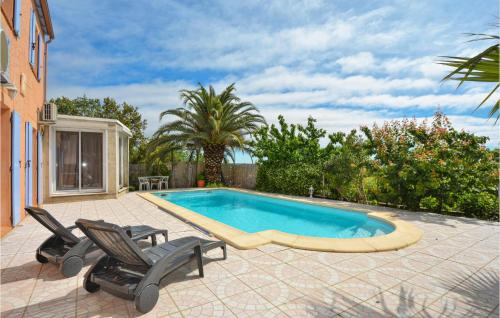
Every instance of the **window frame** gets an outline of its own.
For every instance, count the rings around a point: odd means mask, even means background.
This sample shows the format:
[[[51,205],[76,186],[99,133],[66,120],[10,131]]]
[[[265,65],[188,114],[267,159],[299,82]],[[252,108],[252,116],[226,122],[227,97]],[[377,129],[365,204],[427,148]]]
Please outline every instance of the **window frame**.
[[[123,134],[119,134],[118,137],[118,189],[120,189],[124,188],[125,183],[124,181],[125,177],[124,168],[124,154],[125,138]]]

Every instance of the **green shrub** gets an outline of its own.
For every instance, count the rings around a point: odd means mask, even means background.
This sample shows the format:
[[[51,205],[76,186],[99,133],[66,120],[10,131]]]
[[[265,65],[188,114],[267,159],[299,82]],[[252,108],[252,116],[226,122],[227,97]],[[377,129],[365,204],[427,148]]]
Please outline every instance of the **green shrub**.
[[[491,219],[498,220],[499,216],[499,206],[498,197],[492,194],[485,192],[481,192],[479,193],[469,193],[461,194],[458,199],[458,203],[460,211],[464,212],[465,216],[478,218],[485,219]]]
[[[201,181],[199,180],[205,180],[205,176],[203,172],[199,173],[197,176],[197,180]]]
[[[309,187],[312,186],[316,190],[320,189],[320,183],[322,175],[322,172],[320,168],[316,166],[304,163],[297,163],[282,167],[271,167],[264,165],[260,166],[258,171],[256,183],[256,188],[261,191],[304,196],[309,195]]]
[[[420,200],[420,208],[433,211],[438,211],[439,209],[439,200],[436,198],[432,196],[428,196],[423,198]]]

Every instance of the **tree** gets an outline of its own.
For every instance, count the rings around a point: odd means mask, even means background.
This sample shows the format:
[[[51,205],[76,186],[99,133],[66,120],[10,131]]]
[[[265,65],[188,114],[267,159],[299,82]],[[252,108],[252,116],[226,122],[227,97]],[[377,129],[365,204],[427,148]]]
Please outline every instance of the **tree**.
[[[328,148],[321,147],[320,140],[326,135],[326,131],[315,127],[315,120],[310,116],[306,125],[287,124],[282,115],[278,116],[279,126],[274,125],[262,127],[254,133],[254,140],[251,144],[253,156],[257,158],[258,169],[256,186],[258,190],[298,195],[306,195],[310,186],[317,190],[322,188],[322,176],[324,164],[327,158]]]
[[[356,130],[352,130],[349,134],[338,132],[328,136],[330,140],[329,149],[329,157],[325,166],[328,173],[327,178],[331,188],[338,194],[338,199],[353,201],[368,201],[366,192],[364,185],[365,179],[368,175],[368,169],[370,161],[369,153],[366,142]]]
[[[147,121],[143,119],[141,114],[136,107],[125,102],[118,104],[113,98],[107,97],[102,100],[98,99],[88,98],[85,96],[72,99],[63,96],[50,100],[57,105],[58,113],[69,115],[90,117],[116,119],[121,122],[131,130],[132,134],[130,141],[130,163],[136,163],[144,160],[144,146],[146,142],[144,131],[147,126]]]
[[[204,154],[205,176],[209,183],[221,183],[221,166],[225,154],[231,155],[234,149],[247,150],[248,141],[247,136],[251,135],[261,124],[265,124],[265,120],[258,112],[257,108],[251,102],[243,102],[234,94],[235,88],[234,82],[226,88],[221,94],[216,94],[214,89],[211,85],[208,90],[200,84],[196,90],[182,90],[180,96],[185,106],[167,110],[160,113],[160,120],[169,115],[177,118],[175,120],[162,125],[154,134],[153,139],[160,139],[162,143],[174,148],[202,149]]]
[[[483,100],[479,105],[478,108],[482,106],[494,93],[498,89],[500,80],[499,73],[500,68],[499,59],[499,44],[500,36],[496,35],[476,34],[472,33],[467,35],[476,37],[469,42],[491,40],[495,41],[496,43],[475,56],[469,58],[465,57],[459,57],[445,56],[438,64],[454,67],[453,71],[443,78],[443,80],[455,80],[460,81],[458,88],[465,82],[476,82],[497,83],[488,95]],[[496,122],[500,117],[500,99],[494,101],[489,113],[490,118],[496,116]]]

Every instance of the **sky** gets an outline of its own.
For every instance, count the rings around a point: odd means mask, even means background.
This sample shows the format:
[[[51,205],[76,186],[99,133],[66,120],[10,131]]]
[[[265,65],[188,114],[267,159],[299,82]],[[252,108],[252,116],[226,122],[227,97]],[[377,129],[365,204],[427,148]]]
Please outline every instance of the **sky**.
[[[499,7],[497,0],[442,0],[358,1],[328,0],[236,1],[230,0],[194,1],[159,1],[51,0],[49,4],[55,31],[55,40],[49,45],[48,90],[49,98],[58,96],[103,98],[108,96],[137,106],[149,123],[145,133],[150,136],[159,125],[159,113],[164,110],[182,106],[178,90],[195,88],[197,84],[213,85],[219,92],[234,81],[239,97],[255,104],[269,123],[275,123],[281,113],[289,123],[305,123],[309,115],[317,119],[317,125],[328,132],[349,131],[363,125],[381,124],[391,119],[414,118],[424,120],[439,110],[448,116],[455,127],[490,137],[489,146],[497,146],[500,141],[499,130],[487,116],[487,108],[474,110],[493,86],[480,83],[466,84],[457,89],[457,82],[440,80],[451,70],[436,63],[440,56],[472,56],[492,44],[485,42],[467,42],[466,32],[497,33],[493,27]],[[249,156],[238,155],[237,162],[249,162]]]

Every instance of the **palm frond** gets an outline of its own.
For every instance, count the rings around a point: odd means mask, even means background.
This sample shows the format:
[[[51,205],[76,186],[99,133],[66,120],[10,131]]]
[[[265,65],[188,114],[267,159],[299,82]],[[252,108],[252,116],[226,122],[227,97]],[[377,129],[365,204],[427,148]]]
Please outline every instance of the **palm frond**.
[[[454,70],[444,77],[441,81],[452,80],[460,81],[457,88],[461,86],[465,82],[475,82],[498,83],[483,100],[476,109],[484,105],[499,87],[500,77],[499,71],[500,66],[499,62],[500,48],[498,43],[500,36],[496,35],[480,34],[470,33],[467,35],[477,37],[468,42],[476,41],[493,40],[498,42],[478,54],[472,57],[441,56],[441,60],[438,61],[439,64],[454,68]],[[498,105],[500,100],[496,99],[489,113],[490,118],[496,116],[498,121],[500,114]]]

